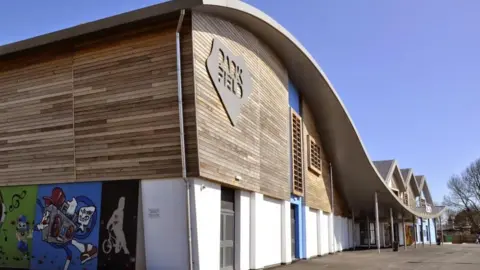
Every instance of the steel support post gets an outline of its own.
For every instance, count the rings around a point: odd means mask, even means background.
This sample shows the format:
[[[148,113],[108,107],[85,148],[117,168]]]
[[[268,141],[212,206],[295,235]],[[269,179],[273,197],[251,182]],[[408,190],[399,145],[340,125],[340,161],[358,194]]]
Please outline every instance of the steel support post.
[[[405,251],[407,249],[406,236],[405,223],[404,214],[402,214],[402,227],[403,235],[404,243],[404,247]]]
[[[380,253],[380,243],[379,238],[380,240],[379,229],[379,217],[378,200],[378,192],[375,192],[375,212],[376,224],[375,228],[376,234],[376,241],[377,245],[378,253]]]
[[[391,232],[391,244],[393,248],[393,244],[395,240],[394,235],[394,226],[393,211],[391,207],[390,210],[390,216]]]

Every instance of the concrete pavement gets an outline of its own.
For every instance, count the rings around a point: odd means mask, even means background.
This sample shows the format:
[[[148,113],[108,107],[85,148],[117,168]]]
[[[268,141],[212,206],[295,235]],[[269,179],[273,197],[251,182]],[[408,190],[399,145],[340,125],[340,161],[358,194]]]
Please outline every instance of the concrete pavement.
[[[433,246],[426,245],[423,248],[420,244],[417,249],[410,247],[405,251],[401,246],[398,252],[394,252],[389,249],[383,249],[379,255],[376,250],[348,251],[304,261],[295,262],[287,266],[277,267],[272,269],[279,270],[307,270],[330,269],[340,270],[341,269],[352,270],[356,269],[361,270],[369,270],[376,269],[380,270],[391,269],[414,270],[420,269],[425,270],[467,270],[480,269],[480,245],[468,244]]]

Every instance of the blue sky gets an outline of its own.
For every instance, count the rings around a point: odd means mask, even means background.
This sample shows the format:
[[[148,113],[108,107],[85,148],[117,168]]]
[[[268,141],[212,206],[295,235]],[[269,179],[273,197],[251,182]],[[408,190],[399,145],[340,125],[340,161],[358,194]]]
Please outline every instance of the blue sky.
[[[480,23],[480,1],[472,0],[456,1],[448,0],[367,0],[359,1],[337,0],[298,0],[294,1],[248,0],[247,2],[261,9],[282,24],[307,48],[324,70],[345,104],[372,159],[397,159],[401,167],[412,167],[416,173],[426,175],[435,200],[440,201],[446,192],[446,181],[451,174],[459,172],[473,160],[480,157],[480,127],[476,122],[476,116],[480,115],[479,99],[480,69],[480,31],[478,27]],[[17,0],[0,2],[0,45],[72,26],[160,2],[151,0],[134,1],[128,0],[38,1]]]

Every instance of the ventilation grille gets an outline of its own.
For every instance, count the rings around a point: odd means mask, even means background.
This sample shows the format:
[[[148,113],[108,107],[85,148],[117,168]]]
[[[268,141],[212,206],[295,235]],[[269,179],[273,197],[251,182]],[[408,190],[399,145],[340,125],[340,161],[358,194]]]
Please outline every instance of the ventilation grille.
[[[292,190],[293,194],[300,196],[303,196],[304,188],[302,163],[303,165],[302,142],[302,119],[295,111],[291,110],[291,126],[292,134],[291,138],[292,140],[291,144],[292,148]]]
[[[309,168],[314,172],[321,175],[322,167],[321,152],[320,147],[316,142],[314,138],[310,136],[308,136],[308,146]]]

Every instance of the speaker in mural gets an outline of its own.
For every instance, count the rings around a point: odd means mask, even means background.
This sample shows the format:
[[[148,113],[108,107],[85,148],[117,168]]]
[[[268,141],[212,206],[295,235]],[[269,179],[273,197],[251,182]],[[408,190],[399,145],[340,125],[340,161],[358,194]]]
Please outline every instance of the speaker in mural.
[[[34,228],[34,247],[31,265],[32,269],[97,269],[98,241],[98,219],[101,214],[101,191],[102,187],[101,183],[76,183],[74,184],[44,185],[38,187],[38,193],[36,202],[37,206]]]
[[[138,205],[139,181],[135,180],[129,181],[120,181],[104,182],[102,189],[102,212],[100,224],[99,257],[98,267],[102,269],[135,269],[136,245],[137,221]]]
[[[1,210],[0,217],[0,268],[29,268],[32,253],[33,223],[35,215],[35,202],[37,194],[37,186],[19,186],[15,187],[2,187],[0,190],[0,206]]]

